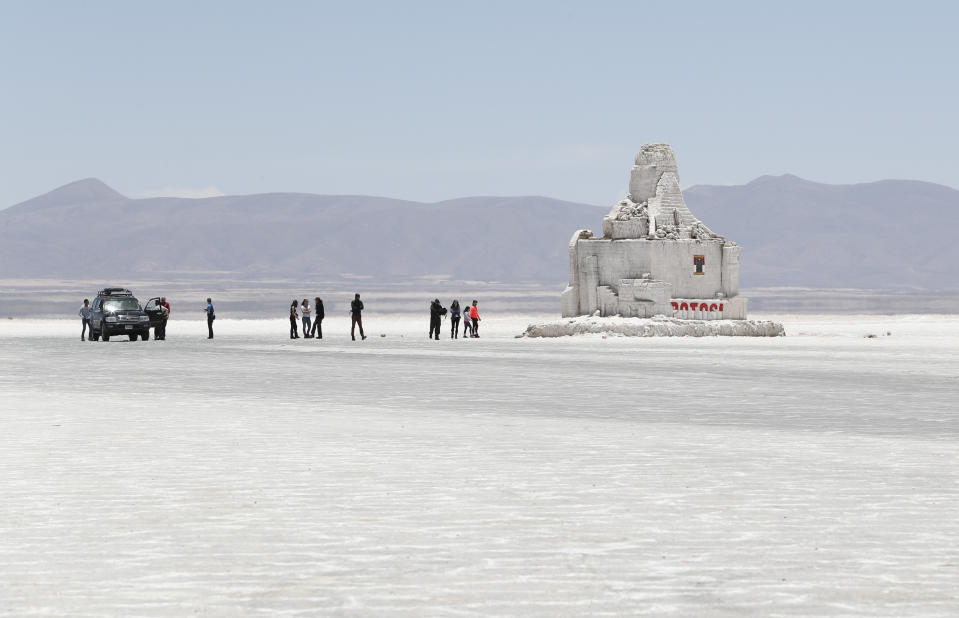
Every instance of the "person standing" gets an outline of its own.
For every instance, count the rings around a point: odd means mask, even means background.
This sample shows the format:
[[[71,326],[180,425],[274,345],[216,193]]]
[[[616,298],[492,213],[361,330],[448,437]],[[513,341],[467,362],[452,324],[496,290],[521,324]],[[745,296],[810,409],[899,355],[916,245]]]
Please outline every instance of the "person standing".
[[[84,298],[83,304],[79,311],[78,315],[82,318],[82,322],[81,341],[85,341],[85,334],[89,329],[92,334],[92,330],[90,327],[90,320],[92,312],[92,309],[89,305],[89,300]]]
[[[472,329],[472,338],[479,338],[478,331],[478,323],[481,319],[479,315],[478,308],[478,301],[474,299],[470,308],[470,317]]]
[[[160,320],[158,325],[154,330],[154,340],[165,340],[165,334],[166,326],[169,314],[169,305],[161,300],[157,307],[160,314]]]
[[[290,338],[293,339],[299,338],[297,327],[297,323],[299,316],[297,312],[297,301],[294,299],[291,304],[290,309]]]
[[[320,297],[314,297],[314,310],[315,314],[314,316],[313,333],[317,339],[322,339],[322,321],[325,316],[325,312],[323,302]]]
[[[435,334],[435,339],[439,340],[440,329],[442,317],[446,314],[446,309],[443,307],[438,299],[434,299],[430,305],[430,329],[428,337],[432,339]]]
[[[352,320],[351,331],[351,337],[355,342],[355,329],[358,324],[362,340],[367,338],[364,333],[363,328],[361,313],[364,308],[364,304],[360,299],[360,294],[356,292],[354,300],[351,303],[351,316]]]
[[[470,309],[468,306],[463,312],[463,339],[468,337],[467,333],[472,336],[472,323],[470,317]]]
[[[213,324],[215,318],[215,312],[213,304],[211,298],[207,298],[207,306],[205,310],[207,318],[208,330],[209,334],[207,339],[214,339]]]
[[[304,338],[312,338],[311,329],[311,320],[312,310],[309,304],[309,299],[304,298],[301,305],[303,332]]]
[[[454,300],[449,309],[451,320],[451,339],[456,339],[458,336],[458,329],[460,321],[461,309],[458,300]]]
[[[154,338],[158,340],[165,340],[165,335],[167,324],[171,311],[171,307],[165,297],[161,297],[158,306],[160,313],[160,322],[158,326],[154,331]]]

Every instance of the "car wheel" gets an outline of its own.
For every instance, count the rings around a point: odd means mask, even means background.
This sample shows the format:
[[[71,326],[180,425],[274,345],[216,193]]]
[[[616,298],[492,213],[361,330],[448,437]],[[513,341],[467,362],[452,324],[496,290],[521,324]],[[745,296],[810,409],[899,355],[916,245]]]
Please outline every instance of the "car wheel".
[[[129,340],[132,341],[137,341],[138,337],[139,336],[135,333],[131,333],[129,336]]]
[[[150,332],[148,329],[142,333],[141,334],[142,340],[145,341],[149,340],[150,336]]]
[[[108,342],[110,338],[109,334],[105,328],[101,328],[101,337],[104,342]]]
[[[87,338],[91,341],[98,341],[100,336],[99,333],[94,332],[91,330],[90,336]]]

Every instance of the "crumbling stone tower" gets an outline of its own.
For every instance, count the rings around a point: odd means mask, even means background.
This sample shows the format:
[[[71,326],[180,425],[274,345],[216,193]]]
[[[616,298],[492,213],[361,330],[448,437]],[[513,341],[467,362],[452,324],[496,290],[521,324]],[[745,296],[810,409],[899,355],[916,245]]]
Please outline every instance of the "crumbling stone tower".
[[[603,221],[603,238],[595,238],[590,230],[577,230],[570,242],[570,284],[562,294],[563,317],[594,314],[645,317],[659,315],[695,319],[745,319],[747,300],[739,296],[739,246],[714,233],[693,215],[683,199],[675,155],[668,144],[647,144],[638,152],[630,175],[629,194],[614,206]]]

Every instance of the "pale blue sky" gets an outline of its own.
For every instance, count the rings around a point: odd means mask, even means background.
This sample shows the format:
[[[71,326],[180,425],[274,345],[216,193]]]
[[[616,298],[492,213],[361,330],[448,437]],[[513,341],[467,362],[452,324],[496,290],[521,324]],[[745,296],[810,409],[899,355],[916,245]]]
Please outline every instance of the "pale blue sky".
[[[793,173],[817,181],[840,183],[893,178],[921,179],[958,187],[959,13],[956,3],[904,2],[452,2],[6,2],[0,5],[0,115],[0,208],[77,179],[96,176],[125,194],[297,191],[370,194],[432,201],[468,195],[541,195],[605,205],[625,193],[632,157],[644,142],[667,141],[677,152],[683,184],[740,184],[763,174]]]

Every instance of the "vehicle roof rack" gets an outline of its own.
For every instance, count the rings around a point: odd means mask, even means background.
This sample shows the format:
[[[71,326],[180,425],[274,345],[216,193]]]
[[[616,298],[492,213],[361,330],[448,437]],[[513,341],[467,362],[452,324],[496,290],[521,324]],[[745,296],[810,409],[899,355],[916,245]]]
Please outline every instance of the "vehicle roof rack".
[[[112,287],[108,288],[104,288],[98,292],[98,296],[133,296],[132,292],[128,289],[117,287]]]

